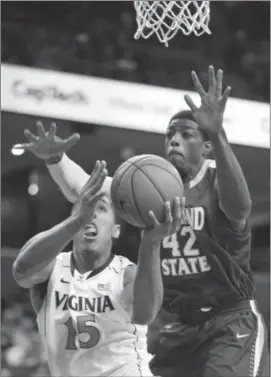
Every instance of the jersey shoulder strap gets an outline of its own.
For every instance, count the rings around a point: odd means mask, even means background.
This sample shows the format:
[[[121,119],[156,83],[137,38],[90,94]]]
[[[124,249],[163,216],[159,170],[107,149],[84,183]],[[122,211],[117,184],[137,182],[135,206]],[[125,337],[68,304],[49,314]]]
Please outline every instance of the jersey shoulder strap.
[[[117,255],[115,255],[115,256],[111,263],[110,264],[111,267],[115,269],[116,272],[120,273],[120,272],[125,270],[127,266],[136,265],[127,258],[123,256]]]
[[[71,251],[67,252],[63,252],[58,254],[56,260],[57,258],[57,261],[62,263],[64,265],[68,267],[69,266],[70,266]]]

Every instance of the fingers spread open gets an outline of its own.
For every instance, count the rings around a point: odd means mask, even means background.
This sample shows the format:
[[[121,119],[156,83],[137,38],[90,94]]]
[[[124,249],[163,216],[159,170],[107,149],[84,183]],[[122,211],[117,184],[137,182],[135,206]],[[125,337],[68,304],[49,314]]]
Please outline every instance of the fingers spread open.
[[[192,99],[189,95],[185,95],[184,97],[185,101],[190,108],[192,112],[193,113],[197,111],[198,109],[196,105],[194,103]]]
[[[64,140],[63,141],[62,143],[65,149],[65,151],[67,151],[79,141],[80,137],[81,136],[77,133],[76,133],[72,135],[71,136]]]
[[[206,95],[205,91],[196,73],[197,72],[192,71],[191,74],[192,79],[194,86],[195,89],[200,96],[203,97]]]
[[[220,104],[223,110],[224,109],[225,109],[226,104],[228,99],[229,93],[230,95],[231,88],[229,85],[225,90],[223,94],[222,98],[220,102]]]
[[[216,95],[219,99],[221,97],[222,93],[222,88],[223,74],[223,70],[219,69],[217,73],[216,82]]]
[[[216,89],[216,81],[214,68],[213,66],[209,66],[209,71],[208,75],[209,79],[209,92],[215,93]]]
[[[47,137],[50,139],[53,139],[54,135],[55,137],[56,131],[56,124],[54,123],[52,123],[50,129],[49,129]]]
[[[36,136],[31,132],[27,129],[25,129],[24,132],[24,134],[27,139],[31,144],[31,142],[33,143],[37,142],[39,140],[37,136]]]
[[[21,144],[17,144],[12,147],[12,149],[17,150],[31,150],[31,148],[35,145],[32,143],[23,143]]]
[[[38,121],[36,124],[37,132],[38,135],[41,139],[46,137],[45,129],[44,128],[42,122]]]

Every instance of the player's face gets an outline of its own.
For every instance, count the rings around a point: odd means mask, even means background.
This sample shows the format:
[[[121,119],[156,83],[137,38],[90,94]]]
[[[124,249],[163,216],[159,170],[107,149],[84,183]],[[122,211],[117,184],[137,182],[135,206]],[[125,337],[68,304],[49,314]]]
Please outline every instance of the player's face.
[[[190,173],[191,167],[197,166],[201,164],[203,160],[203,148],[205,142],[200,132],[196,123],[191,120],[181,119],[177,120],[173,120],[169,126],[166,133],[165,144],[165,153],[168,160],[175,166],[182,176],[186,176]]]
[[[116,223],[116,219],[114,210],[112,202],[110,198],[104,195],[96,204],[95,209],[93,217],[89,221],[87,225],[78,233],[74,240],[75,246],[77,250],[95,252],[101,253],[106,252],[111,252],[112,244],[114,238],[118,238],[120,233],[120,226]]]

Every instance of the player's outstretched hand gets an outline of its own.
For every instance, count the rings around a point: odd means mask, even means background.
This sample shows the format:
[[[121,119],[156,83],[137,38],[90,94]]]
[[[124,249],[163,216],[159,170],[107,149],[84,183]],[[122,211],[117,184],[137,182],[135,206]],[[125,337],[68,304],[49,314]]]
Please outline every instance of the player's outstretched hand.
[[[39,121],[36,123],[37,135],[35,135],[27,129],[23,132],[25,136],[29,143],[18,144],[13,148],[23,149],[31,151],[35,156],[44,160],[51,161],[49,160],[56,157],[60,157],[65,153],[74,145],[79,141],[80,135],[76,133],[72,135],[66,139],[62,139],[56,135],[57,128],[55,123],[52,123],[50,128],[48,132],[46,132],[42,123]]]
[[[185,205],[185,198],[180,199],[179,197],[175,197],[174,204],[172,211],[171,209],[170,202],[165,202],[164,204],[165,214],[165,218],[164,222],[159,222],[156,217],[153,211],[148,212],[152,222],[152,226],[147,228],[143,230],[142,234],[142,238],[147,238],[151,243],[161,242],[164,237],[171,235],[179,231],[181,226],[181,222],[183,217]]]
[[[93,216],[93,212],[95,208],[97,201],[107,194],[101,191],[101,189],[107,176],[108,172],[106,168],[106,162],[104,161],[101,162],[97,160],[94,169],[88,181],[82,190],[77,203],[75,206],[75,212],[82,220],[86,221]]]
[[[223,117],[226,105],[231,88],[228,86],[222,94],[223,82],[223,70],[219,69],[215,76],[215,71],[213,66],[209,66],[209,88],[206,93],[197,75],[193,70],[191,74],[195,90],[200,95],[201,99],[201,105],[199,108],[195,105],[193,101],[189,95],[185,95],[184,98],[187,104],[190,108],[195,119],[199,127],[203,129],[209,133],[219,133],[222,128],[223,122]]]

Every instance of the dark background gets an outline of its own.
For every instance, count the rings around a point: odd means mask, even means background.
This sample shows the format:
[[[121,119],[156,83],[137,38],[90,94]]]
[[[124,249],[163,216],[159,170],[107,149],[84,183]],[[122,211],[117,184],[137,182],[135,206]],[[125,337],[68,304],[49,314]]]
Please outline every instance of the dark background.
[[[231,95],[235,97],[266,102],[270,102],[270,3],[266,1],[211,2],[211,36],[194,37],[177,34],[167,49],[154,38],[136,41],[132,38],[136,30],[135,13],[132,2],[99,1],[85,2],[48,2],[1,1],[2,21],[2,62],[66,72],[186,90],[192,90],[190,72],[193,68],[205,79],[209,63],[225,70],[225,83],[233,88]],[[2,348],[3,376],[24,374],[45,375],[46,368],[39,342],[27,291],[19,289],[11,275],[11,265],[21,246],[33,235],[56,224],[67,216],[71,208],[51,179],[43,163],[30,154],[17,157],[10,153],[12,145],[24,140],[23,131],[26,127],[35,132],[36,117],[2,112],[2,139],[1,148],[2,166],[1,177],[2,195],[1,206],[2,228]],[[270,170],[268,149],[234,145],[233,149],[245,173],[253,201],[253,209],[250,221],[253,227],[252,265],[258,288],[258,297],[261,309],[269,322],[269,291],[270,201],[269,194]],[[81,142],[68,154],[90,173],[96,159],[106,159],[111,176],[119,164],[132,155],[144,153],[163,155],[163,136],[161,135],[61,120],[57,122],[59,135],[65,137],[76,131],[81,134]],[[136,262],[139,239],[139,231],[123,223],[123,233],[115,252],[123,254]],[[31,183],[38,183],[39,193],[34,196],[29,195],[28,188]],[[46,126],[50,124],[51,119],[43,119]]]

